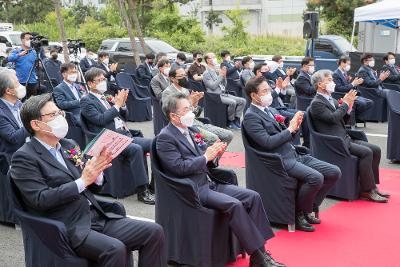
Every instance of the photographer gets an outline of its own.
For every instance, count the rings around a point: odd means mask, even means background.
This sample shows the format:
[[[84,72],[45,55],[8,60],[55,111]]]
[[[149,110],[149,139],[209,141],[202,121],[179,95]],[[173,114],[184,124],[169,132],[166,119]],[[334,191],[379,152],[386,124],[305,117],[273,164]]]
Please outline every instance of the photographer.
[[[37,59],[37,54],[35,50],[31,49],[31,34],[28,32],[23,32],[20,37],[21,39],[21,47],[13,50],[11,54],[7,59],[8,62],[14,62],[16,74],[18,78],[20,84],[26,85],[27,92],[26,99],[33,95],[37,95],[38,88],[36,71],[33,67],[35,63],[36,57]],[[29,72],[33,68],[31,76],[29,78]]]

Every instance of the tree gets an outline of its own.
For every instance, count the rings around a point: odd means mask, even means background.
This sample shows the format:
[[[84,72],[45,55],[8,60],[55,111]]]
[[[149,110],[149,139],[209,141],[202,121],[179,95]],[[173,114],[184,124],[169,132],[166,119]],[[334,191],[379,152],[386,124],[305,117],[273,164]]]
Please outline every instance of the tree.
[[[308,0],[307,6],[309,10],[320,11],[321,18],[326,22],[326,30],[328,34],[334,34],[346,36],[348,37],[351,36],[352,29],[354,16],[354,9],[361,6],[372,3],[376,2],[376,0]]]
[[[243,19],[244,16],[248,14],[248,11],[243,9],[236,8],[236,9],[229,10],[224,12],[224,15],[232,22],[232,26],[223,26],[221,30],[225,33],[224,38],[240,46],[239,42],[242,43],[247,44],[247,41],[249,36],[247,32],[245,30],[245,26],[246,26],[248,22]]]
[[[220,17],[221,12],[217,12],[212,9],[212,6],[211,9],[208,13],[205,23],[208,28],[209,28],[209,32],[212,34],[213,33],[213,29],[214,25],[217,26],[222,23],[222,19]]]
[[[58,0],[54,0],[54,4],[55,10],[57,17],[59,28],[61,38],[63,49],[64,61],[65,63],[69,63],[70,61],[69,54],[69,50],[67,44],[67,39],[64,24],[63,18],[61,12],[61,8],[60,1]]]
[[[0,19],[15,24],[27,24],[36,22],[40,22],[49,12],[53,11],[53,0],[29,0],[17,1],[1,0],[0,4],[4,10],[3,12],[0,12]]]
[[[149,53],[147,46],[145,44],[143,35],[141,27],[137,14],[137,1],[135,0],[128,0],[129,11],[131,22],[134,26],[135,24],[136,32],[138,37],[142,48],[145,54]]]

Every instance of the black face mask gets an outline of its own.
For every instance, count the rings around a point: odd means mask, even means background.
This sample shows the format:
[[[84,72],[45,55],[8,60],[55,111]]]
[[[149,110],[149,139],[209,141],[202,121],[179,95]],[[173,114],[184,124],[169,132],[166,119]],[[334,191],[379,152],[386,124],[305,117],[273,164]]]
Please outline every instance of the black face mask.
[[[182,87],[187,88],[188,86],[188,81],[186,77],[184,78],[176,80],[178,81],[178,85]]]
[[[57,54],[53,54],[52,53],[51,58],[54,60],[58,59],[58,55]]]
[[[201,58],[197,58],[197,62],[200,63],[201,63],[203,59]]]
[[[148,63],[151,67],[153,65],[153,61],[148,61]]]

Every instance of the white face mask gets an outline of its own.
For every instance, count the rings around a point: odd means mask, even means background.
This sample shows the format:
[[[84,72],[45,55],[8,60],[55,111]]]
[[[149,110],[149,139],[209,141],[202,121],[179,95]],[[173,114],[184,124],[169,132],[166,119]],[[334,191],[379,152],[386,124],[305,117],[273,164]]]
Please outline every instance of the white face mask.
[[[54,119],[46,123],[51,129],[51,133],[56,137],[60,139],[64,138],[67,135],[68,131],[68,124],[66,120],[63,115],[59,115]]]
[[[109,58],[107,58],[103,60],[103,63],[107,65],[109,64]]]
[[[213,58],[212,60],[212,64],[215,66],[219,65],[218,64],[218,62],[216,58]]]
[[[31,40],[25,40],[24,42],[25,46],[30,47],[31,47]]]
[[[102,81],[96,85],[96,90],[100,93],[102,94],[107,91],[107,81]]]
[[[332,93],[335,91],[335,87],[336,85],[333,81],[329,83],[326,85],[326,91],[331,94]]]
[[[309,71],[309,74],[313,74],[315,71],[315,66],[310,66],[309,69],[308,73]]]
[[[282,62],[279,63],[279,68],[282,69],[283,69],[284,63]]]
[[[70,74],[67,76],[67,80],[73,83],[77,80],[78,76],[77,74]]]
[[[168,68],[164,68],[163,73],[164,75],[168,77],[169,75],[169,73],[171,69],[169,66]]]
[[[264,95],[260,97],[261,102],[261,106],[265,107],[269,107],[272,103],[273,102],[273,98],[271,93],[266,94],[268,95]]]
[[[15,96],[19,99],[21,99],[25,97],[26,95],[26,87],[22,85],[19,85],[15,90]]]
[[[369,67],[373,68],[375,65],[375,60],[371,61],[369,61],[368,64]]]
[[[351,67],[350,65],[346,65],[344,70],[347,72],[350,71]]]
[[[389,59],[388,62],[390,65],[395,65],[396,61],[395,59]]]
[[[249,66],[250,69],[254,69],[255,65],[254,61],[253,63],[252,61]]]
[[[180,117],[180,122],[186,127],[191,127],[193,125],[195,117],[195,114],[191,111],[189,111],[189,112],[185,114],[186,115]]]

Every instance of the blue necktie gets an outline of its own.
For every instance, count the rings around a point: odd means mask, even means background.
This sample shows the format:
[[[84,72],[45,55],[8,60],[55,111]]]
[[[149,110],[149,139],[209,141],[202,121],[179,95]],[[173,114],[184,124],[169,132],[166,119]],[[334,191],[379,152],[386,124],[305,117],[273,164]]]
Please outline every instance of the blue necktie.
[[[272,119],[276,119],[275,118],[272,113],[268,108],[265,108],[264,110]]]
[[[49,151],[54,157],[57,161],[67,169],[68,169],[66,164],[64,160],[60,154],[61,157],[58,157],[57,154],[57,149],[55,148],[51,148]]]

